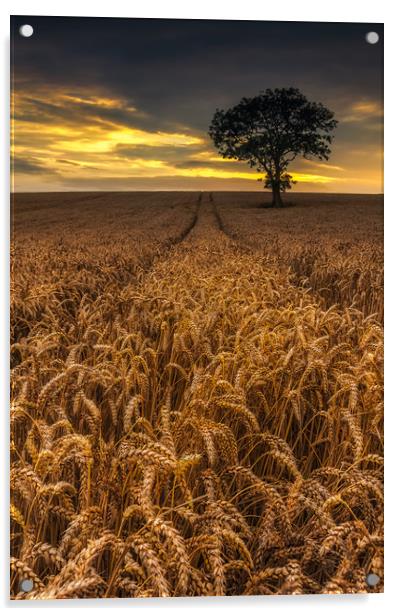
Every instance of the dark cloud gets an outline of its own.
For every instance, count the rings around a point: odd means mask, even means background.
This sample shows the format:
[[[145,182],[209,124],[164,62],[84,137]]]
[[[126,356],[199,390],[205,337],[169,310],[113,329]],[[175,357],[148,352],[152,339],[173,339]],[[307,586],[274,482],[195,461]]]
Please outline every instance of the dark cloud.
[[[56,159],[57,164],[58,163],[65,164],[77,167],[81,167],[82,166],[80,163],[76,163],[76,162],[64,159]]]
[[[174,163],[174,167],[180,169],[191,169],[212,167],[213,168],[218,168],[226,170],[233,170],[238,171],[242,169],[247,169],[246,165],[242,163],[235,161],[219,160],[221,161],[215,160],[210,161],[204,160],[198,160],[194,159],[190,160],[179,161]]]
[[[81,169],[89,169],[96,170],[99,168],[94,166],[93,165],[80,163],[66,159],[55,159],[55,162],[63,165],[67,165],[80,168]]]
[[[383,35],[383,25],[369,24],[179,20],[32,17],[14,17],[12,21],[14,74],[17,83],[28,85],[41,83],[50,88],[64,87],[101,89],[112,92],[148,114],[149,122],[161,117],[162,122],[189,126],[202,131],[206,130],[215,107],[232,104],[244,95],[252,95],[267,87],[298,86],[310,96],[327,103],[338,110],[361,97],[379,99],[382,95],[382,44],[370,45],[365,42],[365,33],[372,29]],[[126,110],[99,110],[103,119],[132,122],[134,115],[126,116]],[[35,32],[31,38],[25,39],[17,34],[19,25],[27,22],[33,25]],[[139,120],[146,123],[146,116]]]
[[[24,105],[22,110],[16,110],[15,119],[33,123],[42,122],[56,122],[61,120],[65,125],[84,126],[90,125],[111,128],[116,125],[125,127],[151,131],[179,131],[185,128],[178,122],[151,115],[131,107],[126,100],[116,100],[113,106],[103,106],[105,105],[74,100],[73,94],[70,98],[63,92],[63,98],[58,97],[56,103],[28,96],[24,98]],[[42,85],[44,97],[46,92]],[[23,93],[25,88],[19,88]]]
[[[18,156],[13,158],[12,169],[14,173],[29,174],[45,174],[49,173],[49,170],[35,158],[25,158]]]
[[[168,160],[176,158],[180,156],[187,158],[188,154],[191,153],[196,154],[203,150],[204,146],[195,145],[175,146],[151,146],[143,145],[131,146],[117,145],[114,149],[115,156],[127,159],[133,158],[156,159],[168,159]]]

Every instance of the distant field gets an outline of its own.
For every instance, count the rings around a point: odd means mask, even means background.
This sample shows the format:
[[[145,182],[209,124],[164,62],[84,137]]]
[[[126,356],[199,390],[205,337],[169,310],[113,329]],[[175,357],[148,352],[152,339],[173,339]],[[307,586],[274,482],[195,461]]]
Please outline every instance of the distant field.
[[[12,196],[11,432],[12,540],[11,594],[18,598],[20,580],[30,578],[35,583],[29,598],[114,597],[377,592],[383,589],[383,197],[371,195],[286,194],[288,207],[278,211],[261,207],[269,198],[263,193],[128,192],[16,194]],[[382,579],[376,587],[368,587],[365,576],[373,570]]]

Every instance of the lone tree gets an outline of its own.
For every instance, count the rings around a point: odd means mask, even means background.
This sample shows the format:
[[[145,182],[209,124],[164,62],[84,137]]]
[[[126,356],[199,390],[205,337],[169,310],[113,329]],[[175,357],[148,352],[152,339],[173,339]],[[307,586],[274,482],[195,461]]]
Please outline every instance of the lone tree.
[[[334,113],[320,103],[310,102],[297,88],[284,88],[280,89],[267,89],[254,98],[244,98],[235,106],[225,111],[217,109],[208,132],[221,156],[225,158],[245,161],[260,172],[265,172],[265,188],[271,188],[273,196],[272,207],[283,207],[281,193],[291,188],[294,181],[292,177],[287,171],[288,165],[299,155],[307,159],[316,158],[320,160],[328,160],[331,151],[329,147],[332,141],[331,133],[337,124]]]

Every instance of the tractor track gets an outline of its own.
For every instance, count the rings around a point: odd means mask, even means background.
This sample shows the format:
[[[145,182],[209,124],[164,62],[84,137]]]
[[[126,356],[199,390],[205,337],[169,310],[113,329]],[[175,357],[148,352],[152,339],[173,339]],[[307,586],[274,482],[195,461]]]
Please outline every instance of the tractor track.
[[[241,241],[236,233],[229,231],[225,226],[212,192],[210,192],[209,196],[209,200],[211,204],[214,216],[215,216],[216,224],[218,228],[229,240],[236,248],[245,253],[251,252],[251,248]]]
[[[195,209],[192,217],[188,225],[176,236],[168,238],[162,242],[160,246],[153,255],[144,257],[140,261],[140,265],[143,273],[147,273],[151,271],[154,266],[162,260],[168,257],[168,255],[173,248],[179,245],[186,240],[198,223],[199,213],[203,199],[203,195],[201,192],[198,197]]]
[[[170,240],[169,247],[175,246],[183,242],[189,235],[196,226],[198,224],[200,208],[203,201],[203,193],[199,193],[195,211],[191,221],[187,227],[174,239]]]
[[[212,192],[210,192],[209,195],[209,201],[212,205],[212,209],[215,217],[217,226],[219,230],[223,232],[225,235],[229,236],[229,235],[224,227],[219,211],[215,202],[214,197]]]
[[[141,264],[143,272],[147,274],[154,267],[169,256],[172,250],[177,249],[182,245],[186,248],[194,248],[199,241],[219,245],[221,241],[229,243],[239,247],[236,239],[226,230],[212,192],[208,193],[199,192],[196,205],[190,221],[184,229],[179,234],[164,241],[154,255],[144,258]]]
[[[190,239],[191,241],[206,240],[212,244],[214,242],[219,243],[222,237],[231,242],[233,239],[224,226],[223,221],[218,210],[213,193],[211,192],[206,195],[206,193],[201,193],[199,200],[199,208],[198,208],[196,221],[189,233],[185,235],[185,239]]]

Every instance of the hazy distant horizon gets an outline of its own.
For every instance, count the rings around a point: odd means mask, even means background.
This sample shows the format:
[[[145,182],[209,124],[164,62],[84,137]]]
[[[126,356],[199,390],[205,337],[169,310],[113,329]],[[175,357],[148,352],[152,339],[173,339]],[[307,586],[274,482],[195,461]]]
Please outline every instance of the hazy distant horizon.
[[[128,190],[112,190],[107,190],[36,190],[26,190],[10,191],[10,195],[17,194],[33,194],[52,193],[56,194],[87,193],[87,194],[94,193],[136,193],[140,192],[147,193],[152,192],[156,193],[173,192],[181,192],[196,193],[200,192],[225,193],[250,193],[263,194],[262,191],[248,190],[222,189],[217,190],[185,189],[168,189],[150,190],[146,189]],[[290,192],[284,193],[286,199],[291,196],[304,195],[321,195],[326,196],[330,195],[335,196],[335,195],[352,196],[356,195],[375,196],[384,196],[384,192],[334,192],[328,191],[324,192],[310,191],[292,191]],[[272,196],[271,191],[266,191],[263,193],[267,196]]]

